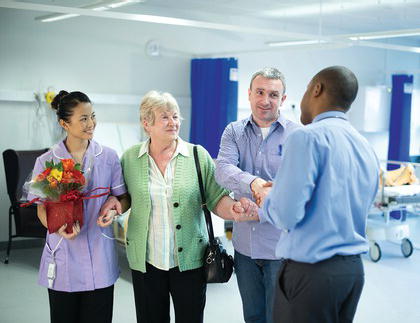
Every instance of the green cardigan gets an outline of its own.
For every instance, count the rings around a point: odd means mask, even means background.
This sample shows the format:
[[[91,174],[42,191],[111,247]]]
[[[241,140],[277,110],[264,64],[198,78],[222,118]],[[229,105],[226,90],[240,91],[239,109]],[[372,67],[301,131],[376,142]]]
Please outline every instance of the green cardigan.
[[[178,250],[179,271],[196,269],[203,265],[203,256],[208,241],[208,237],[204,215],[201,208],[201,200],[193,153],[193,145],[185,142],[188,148],[189,156],[178,154],[176,163],[175,174],[173,182],[173,194],[172,201],[175,232],[175,243]],[[146,272],[146,254],[149,220],[151,209],[151,202],[149,190],[149,167],[148,154],[139,155],[140,147],[145,143],[140,143],[128,149],[122,156],[122,166],[126,185],[131,198],[131,212],[129,217],[126,244],[128,261],[131,269]],[[198,153],[202,174],[208,210],[213,210],[221,198],[230,193],[217,184],[214,177],[214,163],[210,155],[202,146],[198,146]]]

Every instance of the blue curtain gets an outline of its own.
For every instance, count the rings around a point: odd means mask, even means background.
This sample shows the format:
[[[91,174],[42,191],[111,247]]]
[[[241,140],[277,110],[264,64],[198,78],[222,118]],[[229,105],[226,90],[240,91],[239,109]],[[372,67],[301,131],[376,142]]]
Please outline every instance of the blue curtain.
[[[410,147],[410,137],[411,115],[411,107],[413,76],[411,75],[392,75],[392,87],[391,110],[390,121],[388,155],[388,160],[406,161],[410,161],[409,153]],[[388,165],[388,171],[400,167],[397,165]]]
[[[199,144],[206,148],[212,157],[216,158],[218,153],[221,136],[227,124],[237,119],[238,86],[237,77],[238,60],[234,58],[218,58],[216,59],[193,59],[191,63],[191,96],[192,106],[191,119],[190,142],[195,144]]]

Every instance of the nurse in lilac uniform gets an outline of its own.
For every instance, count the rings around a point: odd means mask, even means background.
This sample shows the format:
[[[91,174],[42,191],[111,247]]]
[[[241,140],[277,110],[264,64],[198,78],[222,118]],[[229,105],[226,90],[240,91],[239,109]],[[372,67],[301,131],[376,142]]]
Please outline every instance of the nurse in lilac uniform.
[[[98,219],[101,206],[106,201],[107,195],[93,199],[84,200],[84,223],[81,229],[77,222],[73,227],[73,234],[66,234],[64,225],[57,233],[47,234],[46,241],[41,260],[39,275],[39,284],[48,288],[50,306],[51,322],[69,323],[96,322],[112,322],[113,298],[113,286],[119,275],[119,271],[111,224],[112,220],[108,217],[102,217]],[[59,123],[67,133],[66,138],[37,159],[33,172],[34,176],[44,170],[46,161],[53,159],[56,163],[61,159],[71,158],[82,164],[82,168],[87,177],[87,184],[86,191],[99,187],[110,187],[112,195],[119,196],[125,195],[126,191],[119,159],[115,151],[92,140],[94,130],[96,125],[95,114],[89,98],[81,92],[72,92],[60,91],[51,104],[56,111]],[[47,226],[45,207],[39,203],[38,208],[38,215],[43,225]]]

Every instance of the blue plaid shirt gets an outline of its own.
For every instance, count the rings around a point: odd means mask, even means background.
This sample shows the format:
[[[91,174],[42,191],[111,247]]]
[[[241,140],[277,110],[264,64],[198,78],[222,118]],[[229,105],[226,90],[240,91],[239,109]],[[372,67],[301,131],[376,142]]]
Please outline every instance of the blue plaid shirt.
[[[261,130],[251,117],[231,123],[227,126],[222,136],[220,148],[216,164],[215,176],[217,183],[233,192],[236,200],[242,197],[253,199],[250,184],[257,177],[272,182],[277,171],[281,167],[284,143],[292,131],[300,126],[287,119],[280,114],[279,118],[271,126],[268,136],[263,140]],[[275,248],[280,236],[281,231],[269,223],[260,223],[254,221],[250,222],[234,223],[233,244],[236,251],[254,259],[278,259],[275,254]]]

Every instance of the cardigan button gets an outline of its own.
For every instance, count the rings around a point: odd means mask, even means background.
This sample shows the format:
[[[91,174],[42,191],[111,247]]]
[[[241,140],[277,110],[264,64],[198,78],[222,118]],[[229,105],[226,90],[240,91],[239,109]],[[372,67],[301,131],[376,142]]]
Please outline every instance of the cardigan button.
[[[180,230],[181,229],[181,225],[177,224],[179,225],[176,225],[176,229]]]
[[[179,247],[178,250],[178,252],[182,252],[183,248],[181,247]]]
[[[175,208],[179,206],[179,203],[177,202],[176,201],[173,205]]]

